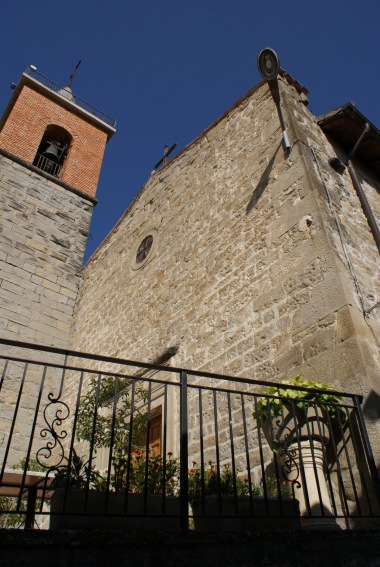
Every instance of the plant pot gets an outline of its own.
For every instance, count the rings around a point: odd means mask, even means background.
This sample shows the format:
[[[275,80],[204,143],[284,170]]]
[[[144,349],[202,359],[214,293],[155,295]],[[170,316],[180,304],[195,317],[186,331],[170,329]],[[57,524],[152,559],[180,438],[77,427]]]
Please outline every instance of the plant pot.
[[[195,530],[208,532],[215,531],[230,532],[251,530],[281,528],[297,528],[301,527],[298,502],[290,497],[277,498],[271,497],[265,498],[261,496],[240,496],[236,498],[231,495],[224,495],[220,497],[214,495],[205,497],[204,501],[198,500],[192,503],[192,508]]]
[[[324,454],[321,440],[314,440],[307,439],[296,442],[289,447],[289,452],[292,456],[293,467],[293,471],[289,470],[288,478],[292,481],[292,475],[297,475],[297,478],[293,485],[294,493],[300,504],[300,510],[302,518],[302,526],[306,528],[321,529],[340,529],[333,514],[328,488],[326,481],[324,472],[325,468]]]
[[[326,446],[330,439],[330,432],[328,426],[328,420],[324,410],[314,407],[309,407],[307,411],[307,420],[304,411],[298,409],[293,414],[284,404],[282,414],[271,418],[263,419],[260,424],[267,441],[272,449],[276,449],[280,446],[286,447],[295,442],[314,439],[321,441]]]
[[[164,500],[161,495],[147,495],[146,501],[143,494],[128,494],[121,492],[112,492],[108,493],[96,491],[87,491],[75,488],[58,488],[51,499],[50,529],[97,529],[95,528],[142,530],[165,530],[180,529],[180,511],[179,498],[166,496]]]
[[[324,410],[316,407],[308,407],[307,420],[303,411],[298,410],[293,414],[284,406],[282,415],[267,419],[262,422],[262,429],[268,442],[280,464],[283,478],[293,486],[295,496],[299,502],[303,527],[325,529],[339,528],[333,515],[328,489],[325,477],[325,456],[323,448],[327,445],[330,439],[330,431],[328,425],[328,419]]]

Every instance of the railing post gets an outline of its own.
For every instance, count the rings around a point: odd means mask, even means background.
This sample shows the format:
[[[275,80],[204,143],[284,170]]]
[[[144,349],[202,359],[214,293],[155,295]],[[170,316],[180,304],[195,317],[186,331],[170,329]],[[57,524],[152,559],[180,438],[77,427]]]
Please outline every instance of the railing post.
[[[188,502],[188,420],[187,397],[187,371],[181,371],[180,376],[180,526],[182,530],[187,530],[189,527]]]
[[[32,486],[28,488],[27,505],[25,523],[25,529],[32,529],[34,526],[35,517],[35,513],[37,497],[37,486]]]
[[[356,411],[359,428],[362,438],[364,446],[364,450],[367,457],[370,472],[373,484],[374,491],[377,499],[377,503],[380,508],[380,480],[378,472],[373,454],[368,435],[361,407],[361,400],[359,396],[354,396],[353,399]]]

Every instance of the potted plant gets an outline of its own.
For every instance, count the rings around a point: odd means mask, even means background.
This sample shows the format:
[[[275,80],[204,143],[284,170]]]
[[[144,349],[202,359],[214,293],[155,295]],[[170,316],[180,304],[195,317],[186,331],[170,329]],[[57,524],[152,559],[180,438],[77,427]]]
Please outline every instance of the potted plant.
[[[264,397],[259,398],[253,416],[259,423],[270,446],[273,450],[283,476],[292,488],[292,492],[299,501],[301,515],[305,518],[303,522],[306,527],[331,528],[337,527],[332,511],[329,493],[325,477],[326,462],[327,456],[325,447],[333,435],[335,442],[347,418],[346,412],[340,404],[342,398],[335,389],[328,385],[310,380],[304,380],[299,374],[294,379],[283,383],[284,387],[272,386],[265,391]]]
[[[54,475],[55,475],[51,484],[51,488],[55,490],[68,486],[72,488],[85,489],[88,484],[88,488],[97,488],[98,484],[101,480],[101,476],[92,464],[90,467],[90,460],[85,461],[84,456],[79,456],[74,448],[72,452],[71,463],[65,456],[64,458],[67,462],[67,464],[51,469]]]
[[[327,444],[333,427],[344,424],[347,418],[345,410],[340,406],[341,398],[335,389],[329,385],[311,380],[305,380],[299,375],[292,380],[283,382],[284,387],[270,386],[257,401],[257,408],[253,413],[253,419],[258,420],[269,443],[273,449],[281,445],[292,443],[297,439],[308,439],[312,438],[321,439]]]
[[[165,461],[161,456],[151,456],[147,458],[142,450],[135,450],[130,459],[129,468],[124,461],[126,485],[122,486],[120,474],[108,473],[108,469],[100,472],[83,457],[78,456],[74,449],[71,463],[59,468],[52,485],[54,492],[51,502],[52,514],[50,528],[95,528],[103,527],[145,529],[174,529],[179,527],[179,500],[177,496],[179,491],[179,463],[170,453]]]
[[[136,388],[133,407],[129,398],[131,387],[129,381],[123,382],[112,376],[100,380],[92,378],[87,392],[83,397],[78,409],[76,427],[76,437],[79,444],[77,449],[73,448],[70,459],[66,459],[66,464],[55,468],[56,475],[53,485],[55,493],[52,499],[51,527],[126,527],[153,529],[167,527],[179,527],[178,478],[179,464],[170,452],[166,458],[148,453],[146,447],[131,449],[142,443],[146,446],[147,426],[147,416],[144,410],[147,394],[143,388]],[[97,456],[102,450],[109,451],[112,446],[112,452],[108,459],[112,467],[101,472],[97,467]]]
[[[265,492],[263,483],[256,485],[240,478],[228,463],[219,469],[215,463],[209,462],[206,468],[198,467],[195,462],[189,472],[189,501],[192,507],[194,528],[201,531],[232,531],[263,528],[284,527],[298,527],[298,511],[297,502],[283,493],[280,505],[279,498],[267,495],[264,499]]]

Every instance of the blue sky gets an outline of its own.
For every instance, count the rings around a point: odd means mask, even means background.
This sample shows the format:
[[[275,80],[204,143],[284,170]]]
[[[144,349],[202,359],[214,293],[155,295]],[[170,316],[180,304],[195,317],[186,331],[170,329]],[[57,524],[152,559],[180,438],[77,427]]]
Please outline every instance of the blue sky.
[[[95,250],[149,177],[154,165],[162,157],[164,145],[178,144],[176,152],[183,148],[261,79],[256,66],[257,53],[264,47],[271,46],[278,54],[282,67],[309,90],[310,110],[318,116],[351,100],[375,126],[380,127],[379,26],[380,0],[321,0],[317,2],[236,0],[107,0],[66,0],[60,3],[34,0],[1,0],[1,38],[2,68],[0,86],[0,109],[2,113],[12,93],[8,85],[16,82],[28,64],[34,64],[40,72],[64,87],[78,61],[82,61],[72,87],[75,94],[117,119],[117,132],[107,146],[97,196],[99,203],[94,212],[86,258]]]

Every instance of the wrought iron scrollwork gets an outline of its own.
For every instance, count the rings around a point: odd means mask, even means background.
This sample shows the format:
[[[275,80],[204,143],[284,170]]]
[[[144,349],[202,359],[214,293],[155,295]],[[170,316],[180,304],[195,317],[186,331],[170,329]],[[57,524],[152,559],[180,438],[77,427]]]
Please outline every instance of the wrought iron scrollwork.
[[[278,437],[274,440],[273,447],[273,451],[277,454],[282,465],[281,468],[281,473],[283,477],[292,487],[292,490],[294,494],[295,488],[301,488],[301,484],[299,480],[300,474],[299,466],[296,459],[297,455],[297,451],[294,445],[295,439],[295,431],[286,426],[283,418],[277,418],[275,421],[276,429],[279,433]]]
[[[60,399],[60,394],[56,398],[50,392],[47,397],[50,401],[46,406],[44,410],[44,419],[47,426],[41,430],[40,435],[42,438],[47,439],[46,444],[37,451],[36,456],[37,462],[43,467],[51,469],[55,469],[61,464],[65,457],[63,444],[62,442],[68,435],[66,430],[62,429],[64,422],[70,417],[70,410],[67,404]],[[53,457],[55,462],[49,462]]]

